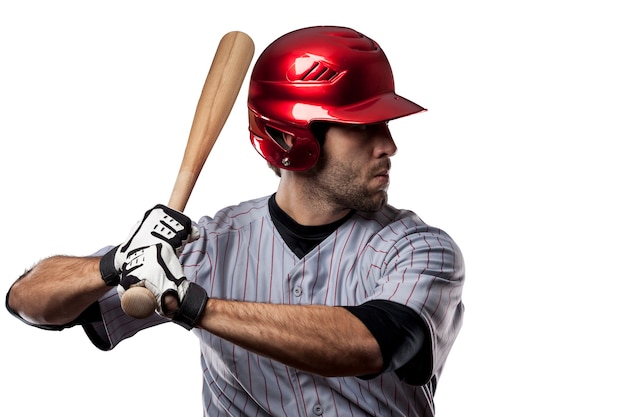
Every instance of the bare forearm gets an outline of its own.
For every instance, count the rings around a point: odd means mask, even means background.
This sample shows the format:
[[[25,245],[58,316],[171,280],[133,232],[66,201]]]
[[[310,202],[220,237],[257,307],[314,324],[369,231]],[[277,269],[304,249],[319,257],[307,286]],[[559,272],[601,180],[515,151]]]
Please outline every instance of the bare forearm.
[[[76,318],[90,305],[107,292],[111,288],[106,286],[101,278],[99,270],[99,258],[85,258],[61,256],[54,256],[40,262],[14,284],[10,292],[9,301],[10,307],[27,320],[36,324],[65,324]]]
[[[382,366],[382,358],[378,344],[364,324],[344,308],[313,305],[309,306],[279,305],[210,299],[200,323],[200,327],[242,347],[299,369],[327,376],[361,375],[379,372]]]

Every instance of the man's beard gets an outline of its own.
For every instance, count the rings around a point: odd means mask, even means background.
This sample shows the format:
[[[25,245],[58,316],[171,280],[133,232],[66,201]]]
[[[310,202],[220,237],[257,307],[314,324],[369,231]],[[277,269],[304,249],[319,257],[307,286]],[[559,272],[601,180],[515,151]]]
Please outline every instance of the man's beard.
[[[390,168],[390,160],[386,159],[368,172],[364,180],[360,176],[360,166],[347,165],[342,162],[333,162],[322,156],[317,164],[305,173],[305,177],[309,184],[307,190],[314,198],[330,203],[341,209],[354,209],[360,211],[371,212],[380,210],[387,202],[388,195],[386,190],[379,190],[373,193],[368,189],[368,182],[379,172]]]

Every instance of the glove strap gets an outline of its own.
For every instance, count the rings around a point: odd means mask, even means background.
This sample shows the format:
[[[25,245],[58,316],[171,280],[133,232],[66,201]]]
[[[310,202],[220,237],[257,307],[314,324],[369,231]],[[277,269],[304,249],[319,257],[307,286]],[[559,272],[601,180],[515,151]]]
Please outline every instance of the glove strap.
[[[189,286],[178,311],[177,311],[172,320],[174,322],[189,330],[195,327],[195,326],[200,319],[208,301],[208,296],[204,288],[190,281]]]
[[[117,286],[120,282],[120,278],[119,273],[115,267],[115,258],[116,252],[119,246],[118,245],[102,256],[99,266],[101,276],[103,280],[107,286]]]

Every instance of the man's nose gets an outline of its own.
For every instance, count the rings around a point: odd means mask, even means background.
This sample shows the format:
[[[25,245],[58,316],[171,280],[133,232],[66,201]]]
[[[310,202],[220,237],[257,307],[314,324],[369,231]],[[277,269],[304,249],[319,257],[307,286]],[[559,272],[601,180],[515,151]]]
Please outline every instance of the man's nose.
[[[395,155],[397,148],[390,131],[388,125],[385,123],[380,125],[376,132],[375,138],[376,142],[375,151],[375,155],[377,158],[385,156],[389,157]]]

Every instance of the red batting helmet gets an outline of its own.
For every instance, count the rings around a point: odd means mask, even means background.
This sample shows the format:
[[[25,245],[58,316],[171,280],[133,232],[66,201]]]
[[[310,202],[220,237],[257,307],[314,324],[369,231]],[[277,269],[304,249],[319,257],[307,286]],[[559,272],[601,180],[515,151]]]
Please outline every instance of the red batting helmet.
[[[304,170],[313,166],[318,159],[320,146],[311,131],[310,126],[312,122],[321,121],[354,124],[370,124],[394,119],[425,110],[420,106],[395,94],[393,74],[386,55],[375,41],[354,30],[343,27],[319,26],[296,30],[280,37],[266,48],[259,57],[251,73],[248,101],[251,141],[256,150],[273,166],[291,170]],[[276,133],[284,132],[295,136],[294,144],[289,148],[282,144]]]

